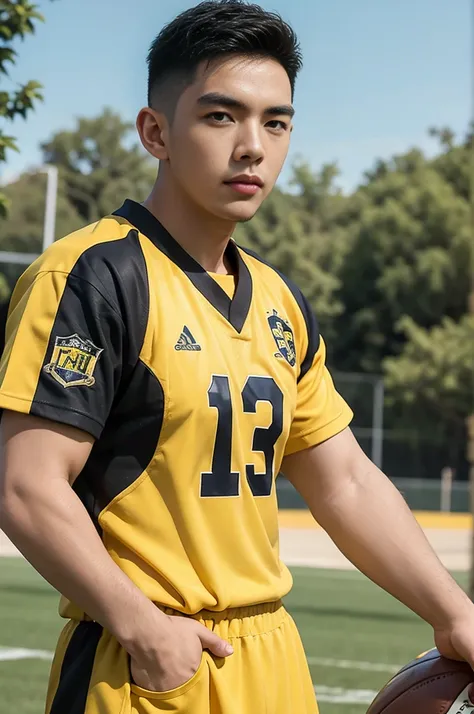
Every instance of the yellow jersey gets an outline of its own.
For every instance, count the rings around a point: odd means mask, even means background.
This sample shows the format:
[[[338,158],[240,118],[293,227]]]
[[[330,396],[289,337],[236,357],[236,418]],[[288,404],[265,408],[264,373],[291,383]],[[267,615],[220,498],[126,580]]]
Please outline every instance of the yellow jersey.
[[[284,456],[323,442],[348,426],[353,414],[335,389],[325,364],[325,347],[309,305],[297,287],[259,257],[229,241],[226,254],[236,277],[210,275],[182,248],[144,206],[128,200],[116,213],[54,243],[20,278],[12,296],[6,330],[6,345],[0,365],[0,408],[26,413],[73,426],[91,434],[95,440],[89,459],[73,486],[96,526],[112,559],[152,601],[191,615],[203,609],[215,611],[278,600],[291,589],[291,575],[280,559],[275,481]],[[61,614],[79,619],[88,617],[73,603],[63,602]]]

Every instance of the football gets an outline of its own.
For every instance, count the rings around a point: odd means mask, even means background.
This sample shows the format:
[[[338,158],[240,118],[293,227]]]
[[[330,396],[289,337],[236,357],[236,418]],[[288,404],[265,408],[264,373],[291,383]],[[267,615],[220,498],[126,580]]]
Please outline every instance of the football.
[[[474,702],[470,701],[468,693],[470,685],[474,683],[474,673],[467,663],[450,660],[441,656],[437,650],[433,649],[412,661],[400,670],[379,693],[369,708],[366,714],[474,714]]]

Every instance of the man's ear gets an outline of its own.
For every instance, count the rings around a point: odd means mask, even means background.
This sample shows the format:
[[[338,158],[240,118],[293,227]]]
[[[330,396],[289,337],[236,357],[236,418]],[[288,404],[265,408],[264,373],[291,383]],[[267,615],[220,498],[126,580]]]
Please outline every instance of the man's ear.
[[[169,125],[168,120],[164,113],[155,110],[149,107],[142,108],[137,116],[136,127],[142,144],[148,153],[158,160],[163,161],[168,159],[168,149]]]

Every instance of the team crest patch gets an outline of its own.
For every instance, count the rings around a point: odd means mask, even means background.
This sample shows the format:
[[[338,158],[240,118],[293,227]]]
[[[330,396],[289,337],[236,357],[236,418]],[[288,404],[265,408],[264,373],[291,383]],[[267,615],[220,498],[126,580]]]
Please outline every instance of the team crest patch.
[[[289,364],[293,367],[296,362],[296,355],[293,332],[289,323],[279,316],[275,309],[267,318],[279,352],[275,355],[284,357]]]
[[[45,371],[65,388],[75,386],[92,386],[96,382],[93,374],[98,360],[103,349],[97,347],[89,340],[83,340],[77,333],[66,337],[56,337],[51,362],[44,367]]]

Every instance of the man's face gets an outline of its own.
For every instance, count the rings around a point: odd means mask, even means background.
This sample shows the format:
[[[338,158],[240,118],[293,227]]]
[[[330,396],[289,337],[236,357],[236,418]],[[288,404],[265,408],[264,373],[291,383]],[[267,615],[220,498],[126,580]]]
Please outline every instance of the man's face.
[[[165,139],[170,171],[174,179],[193,202],[208,213],[224,219],[236,222],[250,220],[272,189],[279,175],[288,152],[290,138],[292,110],[290,81],[283,67],[276,61],[266,58],[233,57],[201,66],[192,85],[185,89],[177,104],[174,117]]]

